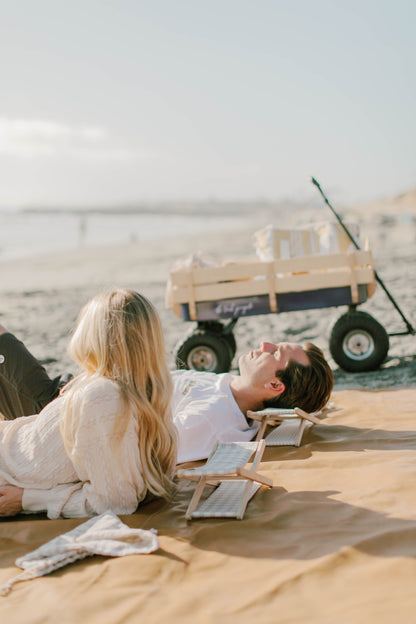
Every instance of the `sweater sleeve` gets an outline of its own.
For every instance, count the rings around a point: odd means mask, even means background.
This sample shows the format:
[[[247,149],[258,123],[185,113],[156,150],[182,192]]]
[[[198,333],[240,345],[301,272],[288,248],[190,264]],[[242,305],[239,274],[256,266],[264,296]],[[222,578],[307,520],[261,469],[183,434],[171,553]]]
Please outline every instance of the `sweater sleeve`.
[[[126,514],[134,512],[146,493],[141,471],[136,428],[132,418],[122,412],[123,407],[118,387],[108,380],[100,380],[87,390],[81,405],[74,447],[70,458],[79,482],[58,485],[50,490],[24,490],[23,504],[24,510],[39,511],[42,505],[50,518],[65,517],[84,517],[102,513],[109,509],[118,514]],[[121,441],[117,437],[116,420],[126,418],[124,435]]]

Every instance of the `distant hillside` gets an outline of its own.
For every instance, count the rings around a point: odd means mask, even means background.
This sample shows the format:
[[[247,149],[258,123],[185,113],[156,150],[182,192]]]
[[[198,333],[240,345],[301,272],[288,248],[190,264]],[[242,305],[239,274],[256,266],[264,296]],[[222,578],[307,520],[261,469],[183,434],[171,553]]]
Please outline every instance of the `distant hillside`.
[[[348,208],[348,212],[365,220],[367,215],[373,218],[377,215],[381,217],[391,217],[408,215],[414,218],[416,217],[416,188],[413,188],[394,197],[374,202],[352,206]]]

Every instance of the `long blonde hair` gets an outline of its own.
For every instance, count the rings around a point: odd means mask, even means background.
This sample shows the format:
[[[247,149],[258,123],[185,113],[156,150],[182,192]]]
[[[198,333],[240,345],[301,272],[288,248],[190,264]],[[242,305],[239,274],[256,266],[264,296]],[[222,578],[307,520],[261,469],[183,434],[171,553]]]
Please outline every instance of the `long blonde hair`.
[[[142,475],[148,491],[157,496],[169,497],[173,490],[173,472],[176,461],[177,447],[176,430],[173,423],[170,408],[172,382],[166,361],[163,332],[158,314],[148,299],[136,292],[128,289],[116,289],[96,296],[83,307],[69,347],[69,354],[84,371],[65,388],[61,430],[67,450],[71,451],[78,423],[77,410],[83,391],[92,378],[103,377],[111,379],[118,384],[124,404],[118,418],[117,439],[122,440],[130,413],[136,419],[138,432],[138,449],[142,466]],[[120,443],[119,452],[123,451]]]

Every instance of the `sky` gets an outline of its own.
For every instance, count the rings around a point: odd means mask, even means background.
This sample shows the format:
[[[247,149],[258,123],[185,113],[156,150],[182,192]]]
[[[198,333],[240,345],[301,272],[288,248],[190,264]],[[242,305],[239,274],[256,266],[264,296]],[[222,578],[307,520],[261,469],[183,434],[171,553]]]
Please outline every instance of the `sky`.
[[[349,203],[387,198],[416,186],[415,104],[416,4],[413,0],[82,0],[0,0],[0,206],[100,205],[166,201],[307,200],[316,194],[309,177],[316,177],[333,200]]]

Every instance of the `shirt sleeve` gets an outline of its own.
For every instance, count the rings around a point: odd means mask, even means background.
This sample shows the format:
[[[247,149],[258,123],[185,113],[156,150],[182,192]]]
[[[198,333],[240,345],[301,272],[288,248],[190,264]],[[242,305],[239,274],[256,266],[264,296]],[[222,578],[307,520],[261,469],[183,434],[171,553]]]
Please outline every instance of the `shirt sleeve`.
[[[258,430],[258,422],[251,425],[247,422],[243,413],[236,410],[228,398],[222,395],[212,396],[214,397],[198,399],[192,396],[188,402],[177,405],[174,411],[174,422],[177,428],[179,441],[177,462],[180,463],[205,459],[210,455],[217,441],[226,442],[251,441]]]
[[[178,431],[178,435],[179,445],[177,462],[181,463],[190,461],[194,461],[207,458],[212,450],[216,441],[221,439],[221,432],[216,429],[212,421],[207,413],[207,408],[203,401],[195,401],[177,411],[174,415],[174,421]]]
[[[25,490],[23,496],[23,506],[25,510],[35,511],[46,510],[49,518],[66,517],[84,517],[102,513],[109,509],[118,514],[128,514],[134,512],[146,493],[141,471],[136,426],[129,414],[125,414],[126,424],[124,435],[121,441],[117,439],[119,427],[115,428],[116,421],[123,418],[121,397],[117,387],[109,381],[104,389],[99,386],[87,392],[81,406],[73,452],[70,458],[79,482],[58,485],[50,490]]]

